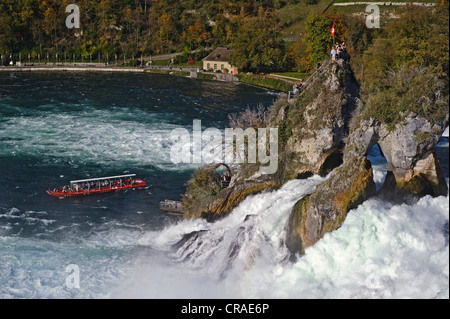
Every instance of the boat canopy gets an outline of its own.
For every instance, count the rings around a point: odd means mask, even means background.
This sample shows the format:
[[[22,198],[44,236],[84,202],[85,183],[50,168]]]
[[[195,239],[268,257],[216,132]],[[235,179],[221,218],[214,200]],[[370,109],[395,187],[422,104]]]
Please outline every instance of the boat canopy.
[[[71,184],[75,184],[79,183],[96,181],[103,180],[119,179],[120,178],[134,177],[137,175],[135,174],[129,174],[127,175],[122,175],[116,176],[104,177],[88,179],[72,181],[70,181]]]

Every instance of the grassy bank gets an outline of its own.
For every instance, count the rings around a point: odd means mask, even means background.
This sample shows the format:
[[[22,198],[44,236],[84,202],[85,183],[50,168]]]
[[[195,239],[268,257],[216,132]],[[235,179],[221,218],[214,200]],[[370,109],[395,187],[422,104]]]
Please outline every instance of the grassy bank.
[[[173,70],[173,71],[168,70],[152,69],[147,69],[143,72],[147,73],[158,74],[174,75],[179,76],[190,76],[190,72],[184,71],[177,71]]]
[[[251,75],[242,75],[237,75],[238,79],[239,77],[240,82],[248,84],[255,85],[275,90],[279,91],[286,92],[286,93],[292,90],[292,84],[279,80],[271,78],[262,77]]]
[[[274,90],[288,93],[287,92],[292,90],[292,85],[284,81],[279,80],[272,78],[261,77],[253,75],[243,75],[237,75],[240,82],[247,84],[258,86]],[[175,71],[155,69],[146,69],[145,71],[146,73],[159,74],[171,75],[180,76],[190,76],[190,72],[182,71]],[[216,77],[214,74],[198,72],[196,77],[199,79],[205,79],[212,80]]]
[[[209,79],[211,80],[215,78],[215,75],[214,74],[204,73],[199,72],[197,75],[197,78],[200,79]]]
[[[203,62],[201,61],[197,61],[192,65],[191,65],[187,63],[176,63],[172,64],[172,68],[173,67],[203,67]],[[171,65],[170,63],[171,59],[166,59],[164,60],[152,60],[152,66],[169,66]]]

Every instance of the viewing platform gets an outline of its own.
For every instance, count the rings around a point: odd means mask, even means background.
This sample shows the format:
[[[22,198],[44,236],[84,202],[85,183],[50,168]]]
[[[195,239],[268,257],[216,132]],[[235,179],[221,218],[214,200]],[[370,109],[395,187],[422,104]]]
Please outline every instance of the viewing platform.
[[[184,213],[182,206],[182,202],[178,201],[168,200],[164,200],[166,201],[160,202],[159,206],[161,210],[166,211],[170,213],[179,215],[183,215]]]

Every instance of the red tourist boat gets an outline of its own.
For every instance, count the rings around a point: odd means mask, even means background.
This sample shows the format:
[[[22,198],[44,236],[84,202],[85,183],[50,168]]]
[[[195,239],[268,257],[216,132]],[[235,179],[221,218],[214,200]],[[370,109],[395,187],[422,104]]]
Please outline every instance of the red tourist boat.
[[[130,175],[125,175],[106,177],[72,181],[71,181],[69,185],[47,191],[48,194],[59,198],[63,198],[73,196],[96,194],[116,191],[118,190],[140,188],[147,186],[145,180],[135,178],[136,174],[128,174]]]

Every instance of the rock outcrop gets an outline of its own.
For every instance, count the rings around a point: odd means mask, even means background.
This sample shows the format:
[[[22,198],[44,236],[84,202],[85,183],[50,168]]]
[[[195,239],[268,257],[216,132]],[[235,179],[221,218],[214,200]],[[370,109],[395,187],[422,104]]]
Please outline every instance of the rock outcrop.
[[[302,93],[295,104],[281,107],[276,117],[272,122],[281,129],[280,135],[286,137],[282,143],[284,164],[284,180],[315,174],[325,175],[334,168],[342,164],[342,152],[343,142],[349,131],[349,123],[353,113],[359,104],[359,86],[348,63],[343,60],[339,60],[334,63],[329,62],[324,64],[308,85],[306,90]]]
[[[429,109],[440,109],[432,117],[426,118],[411,112],[400,115],[400,122],[384,123],[372,117],[364,118],[361,111],[371,105],[362,105],[359,96],[359,86],[348,63],[342,60],[328,62],[315,74],[295,103],[289,103],[282,97],[272,106],[269,127],[278,127],[279,147],[279,162],[277,174],[269,175],[257,175],[258,166],[245,164],[235,168],[232,184],[228,189],[217,189],[209,179],[210,173],[203,169],[191,180],[183,201],[186,217],[221,216],[229,212],[247,196],[269,189],[276,189],[288,180],[307,177],[313,174],[327,175],[328,179],[317,186],[314,192],[298,201],[291,212],[286,243],[292,252],[303,252],[326,234],[340,227],[344,221],[349,211],[376,194],[388,199],[404,202],[410,198],[426,195],[438,196],[447,195],[448,189],[437,157],[433,150],[449,121],[448,110],[448,101],[439,100],[439,105],[435,103]],[[385,182],[377,194],[372,168],[367,156],[374,145],[378,145],[388,164],[388,173]]]
[[[388,175],[384,184],[379,195],[391,200],[404,201],[406,197],[411,195],[420,197],[426,195],[438,196],[447,194],[448,189],[438,160],[433,151],[448,123],[448,115],[439,122],[433,123],[426,119],[411,113],[404,117],[404,121],[396,125],[394,129],[385,124],[372,119],[361,121],[350,134],[347,143],[345,156],[365,156],[376,143],[379,147],[388,164]]]
[[[257,194],[265,190],[273,190],[279,188],[281,185],[275,182],[267,175],[263,175],[255,174],[251,176],[246,175],[253,171],[246,165],[241,166],[239,170],[235,171],[229,187],[225,188],[220,188],[213,174],[215,165],[206,165],[197,171],[196,175],[190,181],[186,192],[183,196],[182,201],[185,218],[205,218],[212,221],[222,217],[228,213],[248,196]]]
[[[356,207],[361,203],[376,193],[376,188],[373,178],[373,173],[370,161],[364,157],[351,157],[346,160],[344,164],[332,172],[330,177],[324,182],[318,185],[314,193],[303,198],[299,201],[295,205],[290,218],[287,242],[288,248],[294,253],[299,251],[304,254],[305,249],[318,241],[326,233],[337,229],[344,221],[348,211]]]

